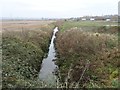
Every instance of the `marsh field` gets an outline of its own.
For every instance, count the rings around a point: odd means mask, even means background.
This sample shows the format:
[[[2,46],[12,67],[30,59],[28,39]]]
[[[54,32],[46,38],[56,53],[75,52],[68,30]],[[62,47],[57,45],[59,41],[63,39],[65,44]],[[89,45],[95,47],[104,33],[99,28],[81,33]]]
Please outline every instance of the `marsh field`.
[[[29,20],[18,20],[20,21],[14,20],[10,20],[8,21],[2,21],[2,33],[2,47],[2,88],[116,88],[120,87],[119,77],[119,73],[118,72],[120,68],[120,64],[118,60],[120,60],[120,51],[118,50],[119,46],[119,36],[120,36],[118,31],[119,27],[117,22],[95,21],[82,21],[56,20],[35,20],[37,21]],[[56,33],[56,37],[54,42],[55,46],[56,54],[56,58],[54,62],[58,67],[57,71],[56,72],[57,79],[56,80],[56,84],[48,84],[38,79],[38,75],[42,66],[42,62],[44,57],[46,57],[49,50],[49,46],[53,34],[53,30],[56,26],[60,30]]]

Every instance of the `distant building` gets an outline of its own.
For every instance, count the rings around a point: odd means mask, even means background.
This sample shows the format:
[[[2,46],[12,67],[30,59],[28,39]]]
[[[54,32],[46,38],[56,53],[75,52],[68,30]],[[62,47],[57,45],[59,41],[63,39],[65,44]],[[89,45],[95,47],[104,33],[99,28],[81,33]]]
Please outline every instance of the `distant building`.
[[[94,18],[90,18],[90,21],[94,21],[96,19]]]
[[[86,21],[86,18],[82,18],[82,21]]]
[[[111,21],[111,19],[106,19],[106,21]]]

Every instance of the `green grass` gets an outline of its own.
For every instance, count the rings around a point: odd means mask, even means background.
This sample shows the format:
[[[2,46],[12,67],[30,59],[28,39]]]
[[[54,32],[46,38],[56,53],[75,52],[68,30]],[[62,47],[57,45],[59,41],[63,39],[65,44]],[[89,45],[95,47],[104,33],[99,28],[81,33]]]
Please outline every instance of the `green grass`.
[[[78,27],[76,28],[89,27],[87,28],[92,27],[99,27],[109,25],[116,25],[119,23],[115,22],[111,22],[97,21],[77,21],[79,22],[75,21],[64,21],[61,27],[60,28],[62,31],[67,30],[71,28]]]

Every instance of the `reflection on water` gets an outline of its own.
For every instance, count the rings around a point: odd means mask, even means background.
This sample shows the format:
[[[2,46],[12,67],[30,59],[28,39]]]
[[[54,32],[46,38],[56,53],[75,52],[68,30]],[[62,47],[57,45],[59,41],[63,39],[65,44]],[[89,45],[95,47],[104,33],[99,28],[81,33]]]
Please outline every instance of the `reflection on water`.
[[[55,83],[56,79],[56,77],[53,72],[54,72],[57,67],[54,62],[53,60],[57,58],[55,56],[56,52],[55,54],[54,40],[56,38],[55,34],[56,34],[57,31],[58,33],[58,27],[56,27],[53,32],[53,34],[49,48],[49,50],[47,58],[44,58],[43,60],[41,69],[39,75],[39,79],[44,81],[45,82],[50,83],[48,82],[53,83]]]

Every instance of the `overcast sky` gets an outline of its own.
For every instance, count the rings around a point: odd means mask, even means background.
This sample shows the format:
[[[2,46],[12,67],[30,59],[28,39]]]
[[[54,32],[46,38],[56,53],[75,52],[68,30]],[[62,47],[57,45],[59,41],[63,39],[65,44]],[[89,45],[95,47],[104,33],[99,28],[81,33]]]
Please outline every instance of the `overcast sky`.
[[[65,18],[74,17],[78,17],[86,15],[93,15],[91,16],[98,15],[115,14],[119,13],[118,12],[118,1],[120,0],[0,0],[1,13],[2,17],[19,18],[51,18]]]

